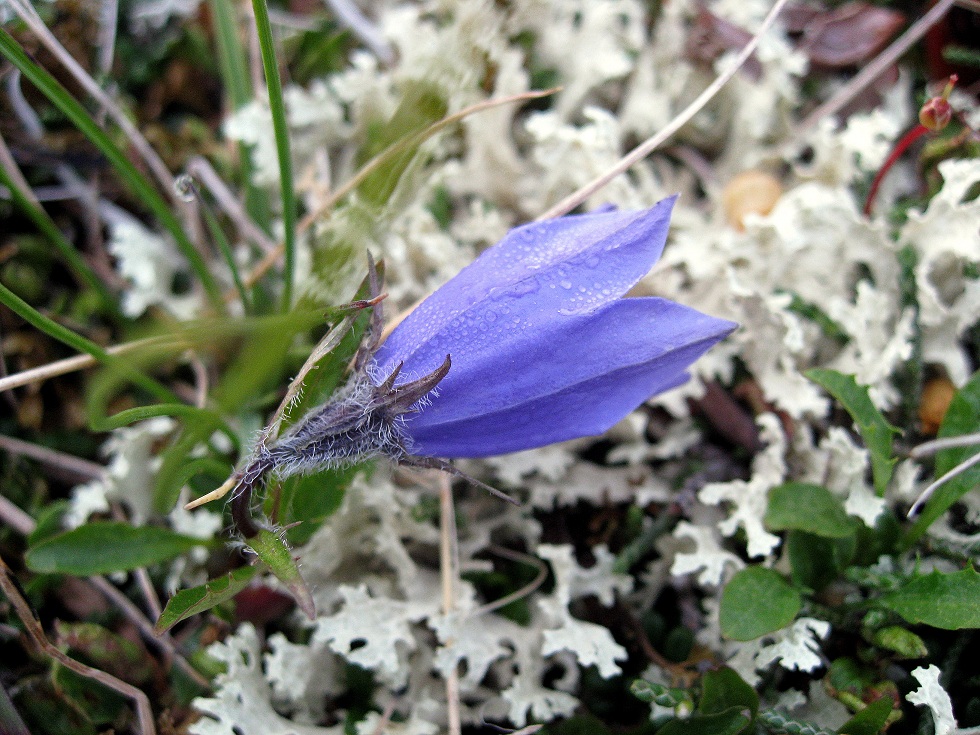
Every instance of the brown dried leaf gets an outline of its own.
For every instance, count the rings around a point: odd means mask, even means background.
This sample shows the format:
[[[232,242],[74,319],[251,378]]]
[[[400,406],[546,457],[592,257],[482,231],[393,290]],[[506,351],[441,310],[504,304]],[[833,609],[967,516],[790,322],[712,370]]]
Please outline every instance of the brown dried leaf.
[[[846,4],[832,11],[815,16],[803,29],[804,38],[800,48],[807,53],[813,65],[832,69],[854,66],[870,59],[883,49],[906,22],[904,14],[891,9],[873,6],[866,2],[857,1]]]
[[[714,14],[702,6],[686,39],[685,54],[692,62],[710,65],[725,52],[741,50],[752,38],[752,34],[740,27]],[[753,79],[758,79],[761,74],[761,65],[753,54],[742,68]]]

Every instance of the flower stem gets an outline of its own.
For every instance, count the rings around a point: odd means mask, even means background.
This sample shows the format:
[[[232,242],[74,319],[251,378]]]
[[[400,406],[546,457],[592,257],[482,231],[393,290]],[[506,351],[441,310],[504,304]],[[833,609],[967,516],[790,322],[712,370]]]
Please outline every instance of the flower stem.
[[[880,185],[885,175],[912,144],[929,131],[925,126],[918,124],[903,136],[875,175],[868,193],[863,210],[865,216],[869,216]]]

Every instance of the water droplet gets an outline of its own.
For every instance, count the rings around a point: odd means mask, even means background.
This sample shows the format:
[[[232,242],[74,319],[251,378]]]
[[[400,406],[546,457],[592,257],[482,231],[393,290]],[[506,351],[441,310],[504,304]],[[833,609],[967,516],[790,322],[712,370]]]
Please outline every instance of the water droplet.
[[[510,295],[516,296],[520,297],[537,291],[539,289],[540,285],[537,279],[532,277],[528,277],[514,284],[509,290]]]
[[[559,283],[560,284],[562,288],[567,290],[572,288],[572,284],[570,281],[564,280]]]

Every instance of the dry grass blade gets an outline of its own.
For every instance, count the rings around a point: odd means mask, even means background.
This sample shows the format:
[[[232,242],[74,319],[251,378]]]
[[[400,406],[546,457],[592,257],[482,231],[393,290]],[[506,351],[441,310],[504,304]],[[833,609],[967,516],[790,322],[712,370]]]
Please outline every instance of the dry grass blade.
[[[66,453],[53,450],[47,447],[29,442],[10,436],[0,435],[0,448],[12,454],[24,456],[60,471],[62,475],[75,482],[86,482],[102,476],[104,469],[101,465]]]
[[[537,221],[555,218],[566,214],[586,200],[632,166],[649,155],[665,142],[698,113],[727,83],[748,60],[756,49],[762,36],[767,32],[788,0],[777,0],[752,39],[744,46],[728,69],[717,77],[698,97],[659,132],[636,147],[608,171],[563,199],[537,218]]]
[[[450,478],[448,474],[442,472],[439,478],[440,520],[440,578],[442,590],[442,600],[443,614],[448,616],[454,611],[456,604],[455,591],[458,572],[458,544],[455,514]],[[460,735],[461,729],[459,676],[457,664],[446,678],[447,710],[447,730],[450,735]]]
[[[104,92],[102,88],[74,58],[47,27],[30,4],[22,0],[10,0],[10,5],[24,23],[46,48],[67,69],[82,88],[109,114],[144,161],[156,179],[161,189],[179,211],[183,211],[185,206],[174,189],[174,177],[165,164],[136,126],[116,103]]]
[[[446,117],[425,129],[400,141],[373,158],[360,169],[354,176],[338,189],[319,207],[302,218],[298,226],[298,232],[302,233],[309,229],[315,221],[327,214],[334,206],[362,183],[369,175],[394,158],[398,157],[411,148],[419,145],[433,135],[473,114],[500,106],[536,99],[553,94],[557,89],[534,91],[486,100],[463,109]],[[285,249],[284,243],[280,242],[275,249],[268,253],[244,279],[246,286],[253,286],[282,256]],[[234,293],[230,292],[225,298],[234,298]]]
[[[88,354],[81,354],[7,376],[0,379],[0,393],[5,391],[39,382],[97,365],[97,360]],[[150,346],[162,346],[171,342],[175,347],[180,344],[165,337],[152,337],[106,348],[106,352],[111,355],[116,355]]]

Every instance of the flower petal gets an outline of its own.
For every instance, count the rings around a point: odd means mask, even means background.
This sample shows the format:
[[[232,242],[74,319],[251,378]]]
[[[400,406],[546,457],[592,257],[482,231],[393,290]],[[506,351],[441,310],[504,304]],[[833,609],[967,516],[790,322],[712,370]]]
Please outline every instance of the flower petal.
[[[494,343],[522,330],[532,331],[558,315],[591,311],[619,297],[645,275],[660,256],[667,236],[671,209],[676,197],[669,197],[647,210],[628,212],[615,211],[565,217],[515,228],[500,243],[489,249],[427,299],[394,330],[374,358],[382,374],[390,373],[399,362],[404,362],[404,376],[427,374],[451,354],[455,365],[476,344]]]
[[[649,397],[685,382],[686,368],[714,344],[733,330],[736,325],[659,298],[633,298],[614,301],[591,314],[563,315],[553,319],[541,331],[519,332],[500,342],[490,338],[478,355],[463,350],[453,355],[453,367],[424,411],[406,417],[413,453],[421,456],[476,457],[512,452],[603,432]]]

